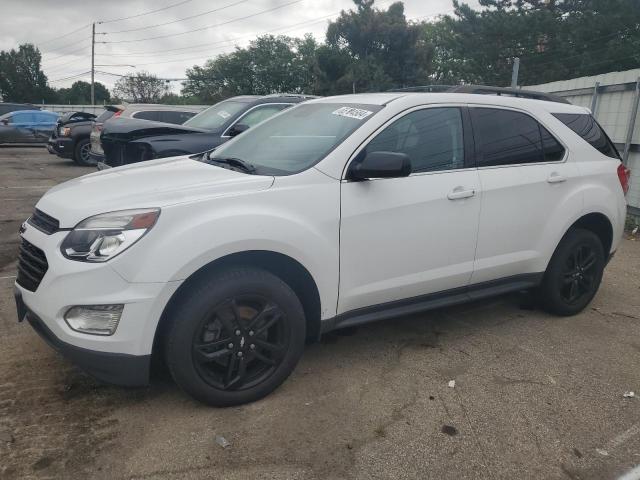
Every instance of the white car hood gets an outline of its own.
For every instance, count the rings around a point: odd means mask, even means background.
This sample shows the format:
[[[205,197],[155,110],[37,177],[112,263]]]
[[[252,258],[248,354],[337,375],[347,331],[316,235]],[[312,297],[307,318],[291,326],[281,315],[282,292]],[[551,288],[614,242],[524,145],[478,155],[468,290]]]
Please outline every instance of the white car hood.
[[[220,196],[237,194],[268,189],[273,183],[275,177],[250,175],[207,164],[184,157],[180,157],[136,164],[105,170],[90,174],[59,184],[48,191],[37,204],[36,208],[59,220],[61,228],[71,228],[87,217],[101,213],[136,208],[159,207]]]

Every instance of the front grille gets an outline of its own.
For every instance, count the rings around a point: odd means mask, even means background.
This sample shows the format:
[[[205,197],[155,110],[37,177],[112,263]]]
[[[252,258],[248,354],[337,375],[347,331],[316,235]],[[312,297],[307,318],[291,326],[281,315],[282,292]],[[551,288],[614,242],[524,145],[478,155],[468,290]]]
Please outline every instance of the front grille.
[[[103,162],[112,167],[116,167],[124,165],[125,153],[125,147],[121,143],[115,142],[106,142],[102,141],[102,146],[104,153],[105,161]]]
[[[24,288],[30,291],[36,291],[48,268],[47,260],[43,251],[22,238],[21,244],[19,248],[18,267],[18,272],[16,282]]]
[[[35,209],[31,217],[29,218],[28,223],[35,227],[39,230],[49,235],[58,231],[59,229],[59,221],[52,217],[37,209]]]

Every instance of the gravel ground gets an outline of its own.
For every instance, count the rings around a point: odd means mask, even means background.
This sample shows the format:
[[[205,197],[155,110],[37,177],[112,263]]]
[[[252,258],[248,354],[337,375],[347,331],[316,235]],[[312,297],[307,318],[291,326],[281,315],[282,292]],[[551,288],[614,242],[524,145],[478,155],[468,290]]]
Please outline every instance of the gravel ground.
[[[526,295],[512,295],[331,334],[308,349],[293,376],[270,397],[247,406],[222,409],[206,408],[184,395],[161,370],[156,372],[150,388],[126,389],[103,385],[83,374],[43,343],[27,324],[17,324],[12,295],[18,228],[47,187],[90,171],[48,154],[43,148],[0,148],[0,479],[46,478],[267,479],[614,479],[640,463],[640,398],[624,398],[623,393],[640,389],[640,242],[626,239],[605,274],[603,285],[591,306],[573,318],[558,318],[529,307]],[[225,437],[232,445],[223,449],[215,441],[217,434]]]

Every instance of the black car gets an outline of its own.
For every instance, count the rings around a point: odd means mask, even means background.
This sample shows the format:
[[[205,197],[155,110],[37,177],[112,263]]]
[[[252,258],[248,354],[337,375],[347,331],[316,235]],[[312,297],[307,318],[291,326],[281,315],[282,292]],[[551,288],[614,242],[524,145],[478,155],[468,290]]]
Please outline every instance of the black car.
[[[105,123],[111,119],[136,119],[141,120],[141,124],[149,124],[149,122],[161,122],[164,124],[173,124],[180,125],[202,111],[205,107],[200,106],[180,105],[146,104],[128,104],[124,105],[113,105],[105,106],[105,111],[95,120],[90,136],[89,164],[103,166],[105,157],[100,140],[101,133]]]
[[[143,122],[133,119],[112,119],[105,123],[100,138],[105,158],[103,167],[114,167],[159,158],[198,153],[210,150],[286,108],[314,97],[296,94],[276,94],[264,96],[238,96],[220,102],[196,115],[180,126],[157,122]]]
[[[57,124],[48,141],[47,148],[49,152],[63,158],[70,158],[80,165],[89,165],[89,152],[90,148],[89,137],[96,115],[86,112],[70,112],[61,116],[58,120]]]

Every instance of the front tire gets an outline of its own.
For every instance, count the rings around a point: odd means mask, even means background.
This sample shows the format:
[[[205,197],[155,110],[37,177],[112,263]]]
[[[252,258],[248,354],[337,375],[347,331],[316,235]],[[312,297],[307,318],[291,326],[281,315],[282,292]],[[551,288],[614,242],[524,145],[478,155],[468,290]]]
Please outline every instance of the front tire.
[[[215,406],[229,406],[243,404],[260,399],[275,390],[293,371],[303,352],[305,341],[305,318],[301,303],[289,286],[279,278],[267,271],[245,267],[238,267],[219,272],[201,281],[188,291],[171,313],[170,323],[165,335],[165,356],[168,367],[175,381],[182,389],[201,402]]]
[[[564,236],[553,255],[546,271],[539,291],[541,304],[546,310],[557,315],[568,316],[576,314],[583,310],[594,297],[600,285],[605,265],[605,256],[602,243],[597,235],[588,230],[577,228],[571,230]]]

